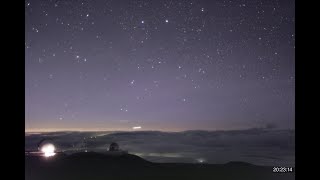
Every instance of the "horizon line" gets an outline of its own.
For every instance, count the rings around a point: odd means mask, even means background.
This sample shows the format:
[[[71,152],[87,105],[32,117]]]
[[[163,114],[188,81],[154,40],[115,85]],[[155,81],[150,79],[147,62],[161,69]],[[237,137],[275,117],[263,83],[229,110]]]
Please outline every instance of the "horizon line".
[[[49,129],[51,128],[45,129],[37,129],[39,130],[31,129],[25,129],[25,133],[42,133],[61,132],[140,132],[149,131],[168,132],[176,132],[195,131],[234,131],[245,130],[258,129],[277,130],[295,130],[295,128],[276,128],[256,127],[251,127],[253,128],[249,128],[229,129],[197,129],[177,130],[172,130],[152,129],[139,130],[129,129],[125,129],[127,130],[121,129],[113,129],[115,130],[109,129],[84,129],[80,128],[68,129]]]

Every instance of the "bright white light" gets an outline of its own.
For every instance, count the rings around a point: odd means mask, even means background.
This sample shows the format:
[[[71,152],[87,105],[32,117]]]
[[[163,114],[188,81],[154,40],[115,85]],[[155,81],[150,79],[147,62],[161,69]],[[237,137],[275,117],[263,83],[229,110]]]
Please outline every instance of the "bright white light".
[[[133,127],[131,128],[135,130],[136,129],[141,129],[141,126],[135,126],[137,127]]]
[[[200,158],[196,160],[198,161],[196,162],[200,163],[204,163],[206,160],[202,158]]]
[[[55,152],[55,148],[53,144],[46,144],[42,146],[41,151],[42,152],[43,152],[45,157],[55,156],[53,155],[57,154]]]

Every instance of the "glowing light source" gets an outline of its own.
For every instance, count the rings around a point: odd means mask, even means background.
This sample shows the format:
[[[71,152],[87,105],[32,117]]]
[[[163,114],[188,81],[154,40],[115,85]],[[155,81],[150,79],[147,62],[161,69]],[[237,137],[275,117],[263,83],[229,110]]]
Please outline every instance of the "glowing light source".
[[[205,159],[201,158],[197,159],[197,162],[200,163],[205,163],[207,161]]]
[[[135,130],[136,129],[141,129],[141,126],[135,126],[137,127],[133,127],[131,128]]]
[[[41,147],[41,152],[43,152],[45,157],[50,157],[55,155],[56,154],[55,152],[55,148],[53,144],[46,144]]]

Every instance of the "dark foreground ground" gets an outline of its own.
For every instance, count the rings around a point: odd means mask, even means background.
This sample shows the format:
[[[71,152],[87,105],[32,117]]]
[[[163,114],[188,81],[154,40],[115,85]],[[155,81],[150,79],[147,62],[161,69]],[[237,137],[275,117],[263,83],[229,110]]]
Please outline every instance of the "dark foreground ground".
[[[257,166],[250,164],[239,162],[233,162],[219,165],[213,164],[185,164],[179,163],[175,164],[171,163],[151,163],[137,156],[129,154],[118,156],[112,156],[90,152],[85,153],[78,153],[70,155],[58,155],[48,158],[33,156],[25,156],[25,179],[28,180],[105,180],[110,179],[114,180],[125,179],[154,180],[166,180],[170,179],[177,180],[203,180],[211,180],[215,179],[222,180],[228,180],[230,179],[237,180],[291,180],[295,179],[295,172],[285,173],[273,173],[273,167],[269,167]]]

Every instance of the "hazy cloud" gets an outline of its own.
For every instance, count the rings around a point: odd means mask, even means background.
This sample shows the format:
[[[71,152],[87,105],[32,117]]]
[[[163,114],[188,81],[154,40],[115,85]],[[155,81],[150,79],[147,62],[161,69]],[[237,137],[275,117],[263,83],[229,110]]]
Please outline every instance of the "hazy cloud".
[[[225,163],[231,161],[243,161],[255,164],[275,166],[294,166],[295,162],[295,155],[294,130],[270,130],[274,127],[269,124],[267,128],[261,129],[238,130],[232,131],[196,131],[174,132],[141,131],[129,132],[62,132],[56,133],[26,134],[26,149],[36,149],[36,145],[42,138],[49,138],[53,139],[59,149],[68,152],[82,151],[86,150],[93,151],[106,151],[111,142],[117,142],[120,146],[120,148],[155,162],[198,162],[199,160],[210,163]]]

